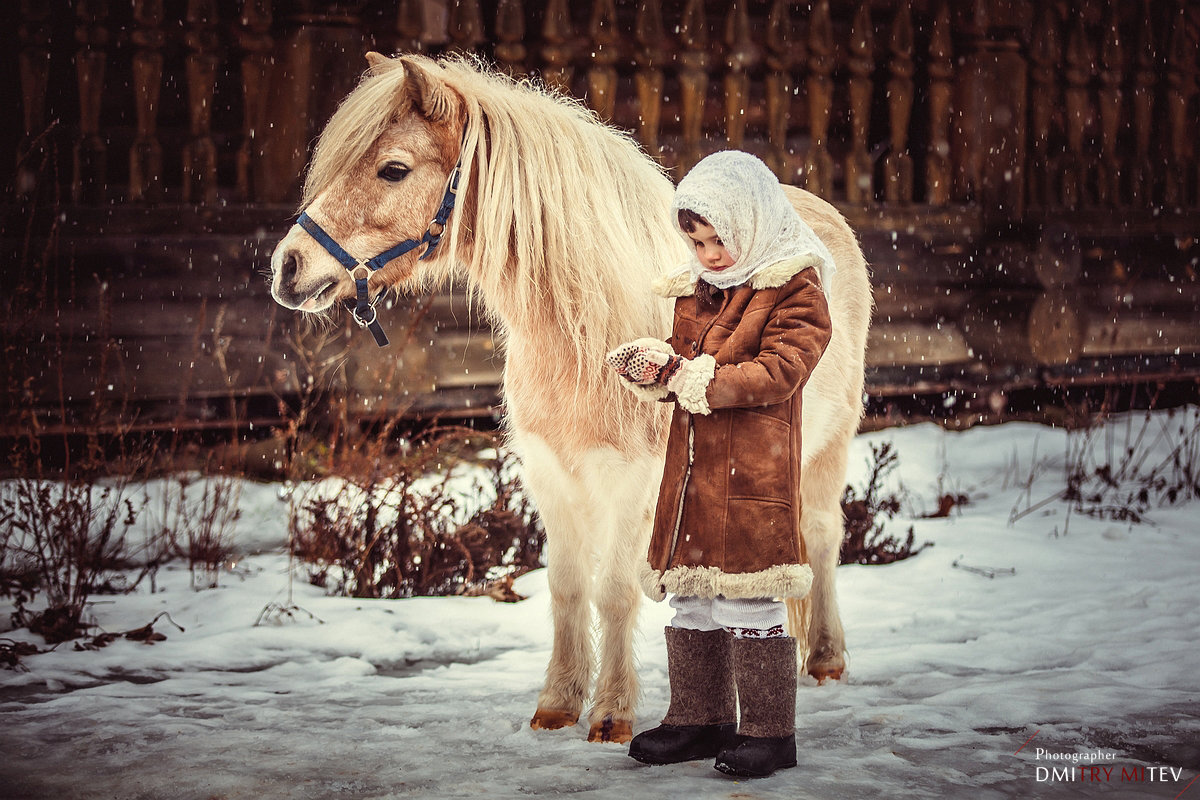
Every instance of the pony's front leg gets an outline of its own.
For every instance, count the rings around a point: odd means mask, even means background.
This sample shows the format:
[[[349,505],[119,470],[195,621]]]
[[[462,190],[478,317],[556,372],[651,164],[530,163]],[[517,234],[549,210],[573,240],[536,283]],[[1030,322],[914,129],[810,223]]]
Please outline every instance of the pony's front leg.
[[[556,729],[576,724],[589,692],[593,663],[591,636],[591,591],[593,564],[593,544],[588,534],[590,526],[583,503],[585,496],[577,478],[569,474],[553,452],[539,437],[525,436],[520,443],[523,454],[523,480],[539,511],[547,535],[547,568],[553,619],[553,643],[544,686],[539,695],[537,709],[530,723],[533,729]]]
[[[589,716],[590,726],[588,741],[625,743],[632,739],[638,690],[638,680],[633,658],[633,636],[637,621],[641,592],[630,572],[621,574],[615,569],[611,569],[599,580],[597,606],[601,627],[601,645],[600,668],[593,705]]]
[[[548,573],[554,631],[551,657],[547,667],[545,684],[539,695],[536,711],[530,723],[533,729],[556,729],[576,724],[589,692],[593,661],[591,634],[591,553],[586,541],[550,521],[542,511],[547,535]]]
[[[632,739],[638,690],[638,678],[634,660],[633,640],[642,592],[637,582],[638,565],[644,560],[653,516],[655,492],[661,479],[661,461],[646,458],[629,461],[621,458],[590,475],[597,520],[602,521],[608,547],[603,556],[597,586],[596,604],[601,628],[601,648],[599,672],[590,719],[589,741],[625,743]]]

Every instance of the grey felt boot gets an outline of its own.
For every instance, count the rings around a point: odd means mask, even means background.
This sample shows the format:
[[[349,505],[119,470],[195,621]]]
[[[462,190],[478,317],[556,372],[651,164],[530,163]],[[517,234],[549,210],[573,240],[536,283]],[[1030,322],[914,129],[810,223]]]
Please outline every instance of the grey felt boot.
[[[796,766],[795,709],[797,678],[797,646],[794,637],[763,639],[734,639],[733,644],[734,673],[741,710],[741,719],[736,738],[718,753],[714,767],[721,772],[738,777],[765,777],[780,769]]]
[[[731,642],[732,637],[724,630],[704,631],[667,627],[665,631],[671,696],[669,708],[660,726],[637,735],[630,743],[629,755],[636,760],[650,764],[667,764],[714,757],[732,738],[736,729],[736,697],[734,687]]]

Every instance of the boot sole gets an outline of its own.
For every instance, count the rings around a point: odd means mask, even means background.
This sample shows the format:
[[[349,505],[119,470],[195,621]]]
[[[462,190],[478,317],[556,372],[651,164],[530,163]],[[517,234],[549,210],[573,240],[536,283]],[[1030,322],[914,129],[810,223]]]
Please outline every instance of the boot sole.
[[[715,758],[717,752],[710,752],[690,753],[685,757],[674,759],[659,759],[641,754],[628,753],[628,755],[638,762],[653,766],[660,766]]]
[[[713,765],[715,769],[727,775],[744,778],[761,778],[768,777],[778,770],[797,767],[797,761],[794,760],[789,763],[779,765],[769,772],[756,772],[740,769],[732,765],[720,761]]]

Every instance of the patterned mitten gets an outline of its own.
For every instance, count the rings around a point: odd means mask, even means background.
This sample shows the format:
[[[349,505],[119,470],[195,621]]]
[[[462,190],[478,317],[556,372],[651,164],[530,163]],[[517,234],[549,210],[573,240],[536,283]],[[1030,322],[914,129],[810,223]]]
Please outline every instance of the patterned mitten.
[[[650,339],[650,344],[658,346],[647,346],[646,340],[638,340],[617,347],[607,355],[606,361],[621,376],[632,383],[640,385],[665,384],[678,370],[683,360],[680,356],[674,354],[668,349],[664,351],[665,343]]]

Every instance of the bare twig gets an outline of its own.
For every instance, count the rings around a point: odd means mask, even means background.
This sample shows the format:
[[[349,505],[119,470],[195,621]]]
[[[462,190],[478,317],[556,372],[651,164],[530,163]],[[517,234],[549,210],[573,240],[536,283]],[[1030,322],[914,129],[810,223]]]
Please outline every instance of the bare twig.
[[[956,559],[952,564],[952,568],[956,568],[991,579],[993,579],[999,575],[1016,575],[1015,568],[976,567],[963,564],[960,560]]]

